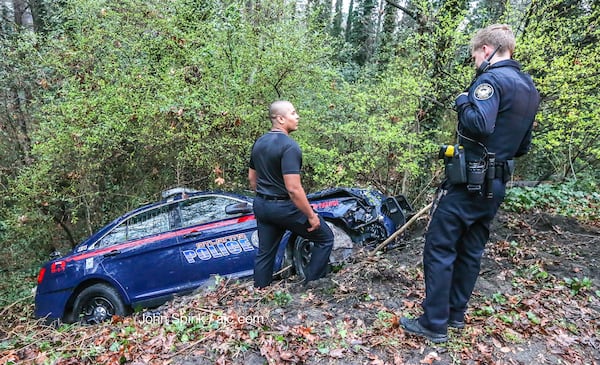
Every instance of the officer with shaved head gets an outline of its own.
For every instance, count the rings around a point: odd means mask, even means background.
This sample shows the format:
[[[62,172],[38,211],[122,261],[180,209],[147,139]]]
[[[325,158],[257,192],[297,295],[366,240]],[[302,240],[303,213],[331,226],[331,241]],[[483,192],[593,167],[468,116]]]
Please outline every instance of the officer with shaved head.
[[[333,233],[327,224],[311,207],[301,182],[302,153],[298,144],[288,135],[298,129],[299,115],[290,101],[274,101],[269,108],[269,115],[272,125],[269,131],[257,139],[252,148],[249,165],[248,179],[251,187],[256,193],[253,206],[257,222],[259,241],[258,253],[255,259],[254,278],[254,287],[263,288],[271,284],[275,260],[280,241],[286,231],[290,231],[313,242],[310,262],[305,270],[304,284],[326,276],[333,243]]]

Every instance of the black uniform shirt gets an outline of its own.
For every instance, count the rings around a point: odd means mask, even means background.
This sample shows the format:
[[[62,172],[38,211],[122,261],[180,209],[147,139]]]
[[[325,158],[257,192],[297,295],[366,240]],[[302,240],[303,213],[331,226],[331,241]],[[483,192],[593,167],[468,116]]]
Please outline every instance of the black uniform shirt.
[[[264,195],[286,197],[288,193],[284,182],[283,175],[288,174],[300,174],[302,163],[302,154],[297,142],[284,133],[271,131],[258,138],[254,144],[251,153],[249,167],[255,170],[257,174],[257,184],[256,191]]]
[[[497,62],[490,66],[487,71],[480,75],[469,89],[468,94],[459,96],[456,101],[459,121],[459,131],[464,135],[481,143],[486,146],[489,152],[496,153],[496,161],[505,161],[522,155],[528,152],[531,143],[533,122],[540,102],[540,97],[530,76],[522,72],[520,64],[511,59]],[[458,141],[465,146],[467,160],[477,160],[484,155],[482,148],[463,138]]]

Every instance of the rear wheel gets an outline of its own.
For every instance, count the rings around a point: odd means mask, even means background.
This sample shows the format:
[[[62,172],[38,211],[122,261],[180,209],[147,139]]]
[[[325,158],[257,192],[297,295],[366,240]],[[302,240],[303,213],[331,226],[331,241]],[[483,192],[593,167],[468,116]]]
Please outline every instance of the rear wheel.
[[[74,304],[73,315],[74,319],[86,324],[96,324],[111,319],[113,315],[125,316],[129,313],[119,294],[114,288],[106,284],[99,283],[91,286],[81,291],[75,300]]]

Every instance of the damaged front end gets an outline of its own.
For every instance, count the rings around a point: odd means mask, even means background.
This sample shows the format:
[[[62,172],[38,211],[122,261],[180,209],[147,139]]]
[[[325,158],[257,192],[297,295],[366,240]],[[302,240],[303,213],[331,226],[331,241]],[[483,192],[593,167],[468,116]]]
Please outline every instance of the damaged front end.
[[[334,188],[307,195],[314,209],[326,220],[332,229],[335,237],[331,258],[332,263],[345,261],[358,250],[371,249],[392,235],[395,231],[406,223],[407,215],[412,212],[412,208],[404,196],[388,197],[376,190],[370,189],[346,188]],[[394,245],[401,237],[389,244]]]

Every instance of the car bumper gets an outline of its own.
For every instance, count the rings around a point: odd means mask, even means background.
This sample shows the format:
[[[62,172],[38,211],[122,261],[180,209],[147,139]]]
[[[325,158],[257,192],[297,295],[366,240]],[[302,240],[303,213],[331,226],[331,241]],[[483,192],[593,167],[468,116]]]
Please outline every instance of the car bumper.
[[[44,318],[48,324],[63,319],[67,302],[71,294],[71,290],[44,293],[40,293],[39,290],[36,290],[35,299],[35,305],[34,316],[38,319]]]

